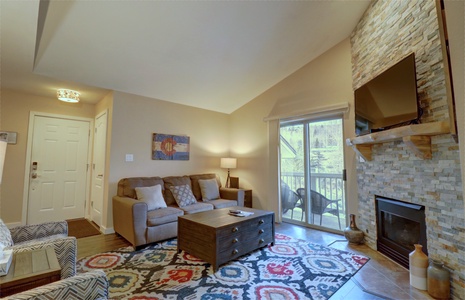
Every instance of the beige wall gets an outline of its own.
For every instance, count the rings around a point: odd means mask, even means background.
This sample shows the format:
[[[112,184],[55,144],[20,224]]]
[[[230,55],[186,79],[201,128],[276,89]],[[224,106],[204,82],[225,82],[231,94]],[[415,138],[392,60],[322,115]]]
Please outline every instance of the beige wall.
[[[1,90],[1,130],[17,132],[17,145],[8,144],[2,183],[0,203],[0,215],[5,223],[25,223],[26,220],[22,220],[23,196],[27,141],[30,112],[32,111],[45,113],[65,115],[90,118],[94,118],[94,105],[82,104],[71,104],[58,101],[56,98],[47,98],[15,91],[7,90]]]
[[[254,207],[274,210],[278,212],[277,186],[278,178],[278,155],[277,151],[278,145],[278,121],[265,122],[262,120],[271,113],[278,115],[298,113],[299,109],[304,111],[317,107],[324,107],[335,104],[344,103],[349,103],[352,108],[353,100],[351,65],[351,52],[349,39],[348,38],[291,75],[236,111],[231,116],[231,153],[238,158],[238,168],[233,174],[239,176],[241,185],[247,188],[253,188],[254,199]],[[357,209],[357,193],[355,171],[355,154],[349,147],[345,147],[344,151],[346,167],[348,169],[347,198],[350,213],[355,213]],[[344,137],[354,137],[354,115],[351,108],[349,112],[344,118]]]
[[[208,172],[214,172],[220,175],[224,184],[226,176],[226,171],[219,168],[220,158],[229,154],[229,115],[187,106],[119,92],[113,92],[113,117],[111,135],[110,169],[108,178],[109,190],[107,201],[108,215],[104,225],[108,228],[112,226],[111,197],[116,194],[117,184],[121,178],[139,176],[156,176],[185,175]],[[153,133],[159,133],[179,135],[186,135],[190,137],[190,159],[186,161],[159,161],[151,159],[151,141]],[[125,162],[125,154],[134,154],[134,162]]]

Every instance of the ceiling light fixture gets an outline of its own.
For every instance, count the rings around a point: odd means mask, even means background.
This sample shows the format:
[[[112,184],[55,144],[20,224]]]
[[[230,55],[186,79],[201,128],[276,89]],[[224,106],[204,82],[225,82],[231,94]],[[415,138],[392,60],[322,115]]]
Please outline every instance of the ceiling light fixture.
[[[57,98],[62,101],[72,103],[76,103],[80,101],[80,93],[76,91],[65,89],[58,89],[57,92]]]

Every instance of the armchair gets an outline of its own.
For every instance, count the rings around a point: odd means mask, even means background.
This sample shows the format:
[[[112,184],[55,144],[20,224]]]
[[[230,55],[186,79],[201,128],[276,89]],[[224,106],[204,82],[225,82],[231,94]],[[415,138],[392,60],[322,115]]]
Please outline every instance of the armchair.
[[[19,226],[14,228],[8,229],[0,218],[0,242],[6,246],[6,249],[12,249],[14,253],[46,248],[51,246],[54,250],[61,268],[61,279],[69,278],[76,274],[77,244],[75,237],[68,237],[68,226],[66,221],[54,222],[50,222],[34,225]]]
[[[86,273],[82,273],[75,276],[57,281],[43,286],[2,298],[2,300],[38,300],[61,299],[82,300],[80,299],[93,300],[108,299],[108,292],[109,282],[103,270],[93,270]]]

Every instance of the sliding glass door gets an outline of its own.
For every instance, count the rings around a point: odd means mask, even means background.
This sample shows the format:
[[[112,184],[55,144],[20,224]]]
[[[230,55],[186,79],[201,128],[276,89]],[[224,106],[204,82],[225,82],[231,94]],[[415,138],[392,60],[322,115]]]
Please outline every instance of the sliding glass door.
[[[305,120],[282,122],[280,129],[281,204],[283,221],[285,221],[319,227],[323,227],[332,230],[342,230],[346,223],[346,207],[344,177],[343,138],[343,126],[341,117],[331,119]]]

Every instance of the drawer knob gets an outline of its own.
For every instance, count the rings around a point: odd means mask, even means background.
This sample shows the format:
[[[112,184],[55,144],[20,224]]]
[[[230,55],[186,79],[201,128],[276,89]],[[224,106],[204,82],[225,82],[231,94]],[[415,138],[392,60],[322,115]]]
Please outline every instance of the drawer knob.
[[[260,221],[259,219],[259,224],[263,224],[264,222],[264,220],[262,218]]]
[[[259,234],[261,234],[265,232],[263,231],[265,230],[261,229],[259,230]]]
[[[264,243],[264,239],[260,239],[259,241],[259,245],[260,244]]]
[[[238,227],[234,227],[233,229],[232,227],[232,232],[237,232],[239,230]]]
[[[234,255],[238,254],[238,250],[236,249],[235,248],[232,252],[233,256]]]
[[[232,241],[233,243],[237,243],[238,241],[237,237],[236,239],[235,237]]]

